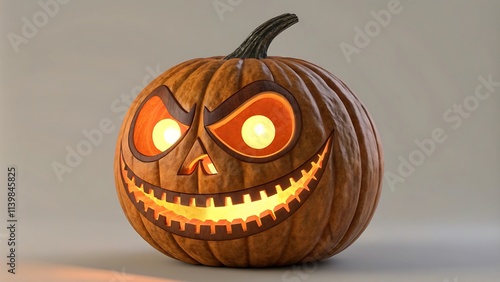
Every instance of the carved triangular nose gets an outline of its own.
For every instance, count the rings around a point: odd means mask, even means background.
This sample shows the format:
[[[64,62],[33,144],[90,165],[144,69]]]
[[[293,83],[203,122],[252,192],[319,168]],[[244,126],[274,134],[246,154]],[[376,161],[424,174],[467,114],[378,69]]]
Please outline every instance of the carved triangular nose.
[[[197,168],[200,163],[203,173],[209,175],[214,175],[218,173],[201,140],[198,138],[193,145],[183,163],[179,171],[178,175],[189,175],[193,173]]]

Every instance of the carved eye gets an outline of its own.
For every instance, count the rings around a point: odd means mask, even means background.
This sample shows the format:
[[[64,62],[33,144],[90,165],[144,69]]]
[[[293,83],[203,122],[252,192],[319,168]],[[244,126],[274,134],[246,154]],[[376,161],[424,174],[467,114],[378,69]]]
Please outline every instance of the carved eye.
[[[225,151],[240,159],[251,162],[264,162],[281,156],[291,147],[298,136],[297,132],[300,128],[300,114],[292,95],[286,96],[280,92],[272,91],[262,91],[255,93],[244,91],[251,94],[247,95],[233,96],[212,112],[205,110],[205,122],[208,133]],[[235,103],[235,99],[244,100],[244,103]],[[259,90],[263,87],[259,87],[255,90]],[[214,122],[207,124],[210,120]]]
[[[174,145],[181,137],[187,130],[187,128],[185,125],[181,124],[174,119],[170,118],[166,118],[161,120],[157,122],[153,129],[152,136],[153,142],[156,148],[161,152],[165,151]]]
[[[256,149],[263,149],[269,146],[274,141],[275,137],[275,133],[276,129],[272,120],[263,115],[253,115],[246,120],[243,124],[241,130],[241,134],[244,142],[250,147]]]
[[[169,89],[165,86],[161,86],[150,94],[140,106],[132,122],[129,141],[132,152],[140,159],[144,161],[152,161],[160,158],[166,154],[178,144],[188,130],[192,122],[194,114],[194,107],[190,112],[186,112],[175,99]]]

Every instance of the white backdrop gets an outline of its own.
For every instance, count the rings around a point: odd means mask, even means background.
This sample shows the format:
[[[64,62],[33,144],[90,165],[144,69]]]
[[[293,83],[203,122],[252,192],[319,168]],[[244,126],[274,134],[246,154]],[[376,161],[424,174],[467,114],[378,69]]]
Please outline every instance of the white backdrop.
[[[2,0],[0,4],[0,60],[0,132],[1,171],[14,164],[18,169],[17,208],[18,275],[9,275],[6,265],[8,230],[0,229],[1,276],[17,282],[36,278],[40,281],[159,281],[163,279],[197,281],[211,280],[226,281],[417,281],[497,281],[500,276],[500,126],[500,1],[417,1],[405,0],[351,1],[259,1],[229,0],[203,1],[70,1],[64,0],[16,1]],[[128,224],[117,201],[113,178],[114,147],[123,112],[130,100],[155,76],[174,65],[192,58],[229,54],[257,26],[268,19],[285,12],[296,13],[301,21],[281,34],[270,47],[269,55],[297,57],[320,65],[345,81],[366,105],[379,129],[385,153],[386,173],[381,201],[371,225],[355,244],[339,255],[320,264],[308,267],[255,270],[241,270],[190,266],[163,256],[144,242]],[[103,123],[110,125],[81,157],[66,159],[68,154],[87,140],[86,133],[97,129]],[[0,219],[6,223],[7,191],[0,191]],[[6,188],[7,176],[5,171],[0,175],[1,186]],[[67,166],[65,171],[56,173],[53,166]]]

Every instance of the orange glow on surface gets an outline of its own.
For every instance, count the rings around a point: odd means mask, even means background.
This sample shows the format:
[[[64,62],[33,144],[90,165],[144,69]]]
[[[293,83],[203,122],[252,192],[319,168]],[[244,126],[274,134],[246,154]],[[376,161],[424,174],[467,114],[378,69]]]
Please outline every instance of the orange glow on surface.
[[[69,281],[92,282],[128,281],[155,282],[174,282],[179,280],[173,280],[162,278],[158,278],[127,272],[126,268],[111,270],[99,269],[86,267],[63,265],[49,263],[31,262],[24,262],[22,268],[22,269],[11,278],[3,281],[25,281],[48,282],[65,282]]]

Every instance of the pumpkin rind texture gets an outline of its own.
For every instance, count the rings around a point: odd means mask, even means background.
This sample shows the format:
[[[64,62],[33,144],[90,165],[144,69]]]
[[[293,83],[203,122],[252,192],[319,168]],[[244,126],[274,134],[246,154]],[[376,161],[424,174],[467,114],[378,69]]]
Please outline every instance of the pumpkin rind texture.
[[[359,100],[343,82],[327,71],[311,63],[299,59],[279,57],[251,58],[232,58],[213,57],[189,60],[171,68],[153,80],[136,98],[125,117],[118,136],[114,163],[116,188],[121,206],[129,222],[145,241],[167,256],[189,263],[213,266],[256,267],[278,266],[325,259],[339,253],[353,243],[366,228],[374,213],[380,193],[383,171],[383,155],[378,133],[368,112]],[[262,119],[274,129],[276,137],[271,137],[269,147],[276,145],[274,151],[234,143],[233,136],[240,138],[242,122],[253,110],[271,117]],[[146,149],[135,150],[137,143],[150,142],[151,134],[138,135],[133,132],[150,132],[153,125],[147,125],[160,119],[176,120],[182,129],[164,152],[151,157]],[[139,113],[157,91],[163,102],[156,111]],[[214,130],[211,119],[225,126],[219,137]],[[266,112],[265,102],[258,104],[261,98],[278,105]],[[279,136],[286,136],[285,141],[278,141]]]

